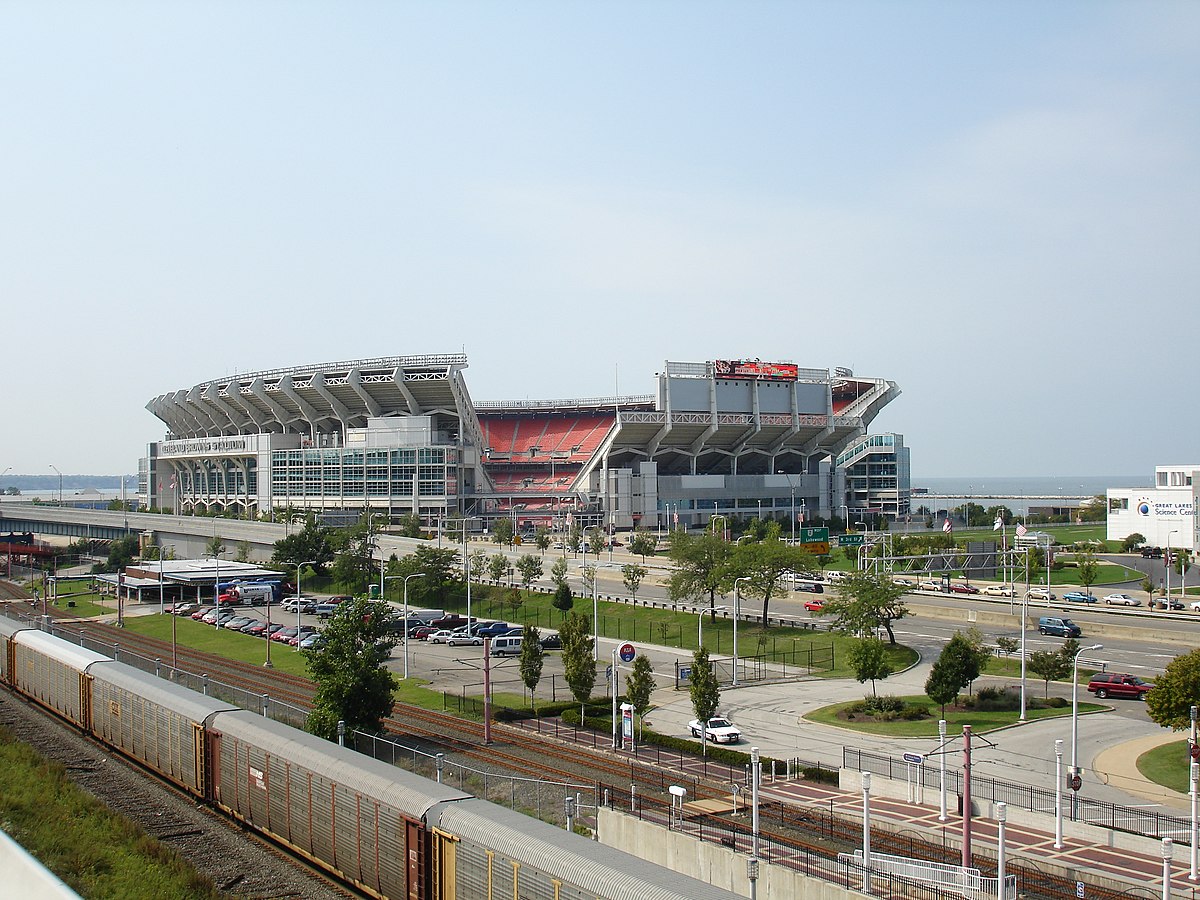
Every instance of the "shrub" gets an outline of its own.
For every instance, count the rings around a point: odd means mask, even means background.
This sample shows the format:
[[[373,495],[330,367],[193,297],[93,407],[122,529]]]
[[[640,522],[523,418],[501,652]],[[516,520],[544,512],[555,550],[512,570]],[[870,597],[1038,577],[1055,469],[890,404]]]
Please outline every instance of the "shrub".
[[[904,701],[899,697],[892,695],[880,695],[880,696],[864,698],[862,711],[875,714],[898,713],[904,709]]]

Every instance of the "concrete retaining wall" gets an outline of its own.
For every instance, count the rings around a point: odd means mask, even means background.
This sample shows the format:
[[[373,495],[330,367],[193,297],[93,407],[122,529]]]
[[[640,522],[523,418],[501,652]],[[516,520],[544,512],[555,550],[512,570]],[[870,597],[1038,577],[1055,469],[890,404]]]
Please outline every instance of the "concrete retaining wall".
[[[22,847],[4,832],[0,830],[0,870],[3,885],[0,892],[5,897],[21,898],[21,900],[81,900],[80,896],[72,890],[56,876],[45,868]]]

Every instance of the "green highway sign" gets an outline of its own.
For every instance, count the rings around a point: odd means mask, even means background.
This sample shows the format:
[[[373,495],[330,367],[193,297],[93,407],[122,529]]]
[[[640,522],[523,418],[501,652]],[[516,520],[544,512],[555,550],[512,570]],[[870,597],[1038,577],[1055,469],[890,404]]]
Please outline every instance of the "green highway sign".
[[[861,534],[844,534],[838,537],[838,546],[862,546],[865,542],[865,535]]]
[[[829,529],[826,527],[809,527],[799,529],[798,539],[800,543],[829,543]]]

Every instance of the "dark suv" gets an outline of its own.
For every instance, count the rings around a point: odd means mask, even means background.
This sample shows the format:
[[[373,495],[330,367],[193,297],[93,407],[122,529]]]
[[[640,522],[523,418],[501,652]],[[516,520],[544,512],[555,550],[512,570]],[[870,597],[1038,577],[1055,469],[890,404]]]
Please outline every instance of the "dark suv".
[[[1155,686],[1135,676],[1117,673],[1101,673],[1093,676],[1086,689],[1102,699],[1111,696],[1121,698],[1144,699],[1146,694]]]
[[[1163,557],[1163,550],[1158,547],[1141,547],[1141,554],[1143,558],[1150,558],[1159,559]]]

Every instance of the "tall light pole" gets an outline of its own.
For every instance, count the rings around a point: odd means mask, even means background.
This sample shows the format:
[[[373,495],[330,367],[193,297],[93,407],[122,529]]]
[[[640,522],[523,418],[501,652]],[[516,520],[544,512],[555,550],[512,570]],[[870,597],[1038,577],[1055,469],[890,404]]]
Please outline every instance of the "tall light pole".
[[[1166,553],[1166,592],[1167,608],[1170,609],[1171,589],[1171,573],[1173,558],[1171,548],[1171,536],[1181,533],[1177,530],[1168,531]]]
[[[215,565],[214,592],[214,625],[216,629],[220,628],[219,619],[220,621],[220,604],[219,600],[220,594],[219,565],[220,558],[219,553],[214,553],[213,558]]]
[[[1078,760],[1078,666],[1079,660],[1083,653],[1103,649],[1103,644],[1098,643],[1081,649],[1075,654],[1073,664],[1072,707],[1072,725],[1071,729],[1072,747],[1072,755],[1070,773],[1073,779],[1079,775]],[[1077,820],[1077,804],[1078,792],[1072,788],[1072,821]]]
[[[707,610],[702,608],[699,610],[698,623],[698,649],[703,646],[702,639],[702,627],[705,614],[714,614],[719,611],[729,610],[729,606],[718,606]]]
[[[301,576],[303,567],[315,565],[318,561],[302,561],[297,564],[296,595],[296,619],[297,637],[299,638],[301,623]],[[269,620],[267,637],[268,643],[272,640],[269,631]],[[298,639],[297,646],[300,644]]]
[[[58,494],[58,506],[62,507],[63,479],[62,473],[52,463],[48,466],[58,474],[59,485]]]
[[[425,577],[425,573],[421,572],[419,573],[414,573],[404,576],[403,587],[403,620],[404,624],[403,647],[403,666],[404,678],[408,679],[409,675],[408,650],[409,625],[408,618],[409,613],[408,598],[408,580],[415,577]]]
[[[736,687],[739,683],[738,672],[739,667],[738,658],[738,621],[740,617],[740,590],[739,586],[740,582],[751,580],[748,576],[735,578],[734,585],[735,602],[734,607],[733,632],[733,666],[732,685]]]

